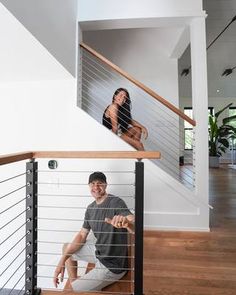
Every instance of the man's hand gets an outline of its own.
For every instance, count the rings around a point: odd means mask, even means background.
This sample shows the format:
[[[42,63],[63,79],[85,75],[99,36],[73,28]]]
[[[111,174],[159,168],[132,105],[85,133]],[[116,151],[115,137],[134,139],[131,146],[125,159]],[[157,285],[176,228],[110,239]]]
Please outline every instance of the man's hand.
[[[117,228],[125,228],[127,229],[129,227],[130,223],[128,219],[127,218],[127,217],[120,215],[115,215],[112,219],[108,218],[105,218],[105,222],[106,222]]]
[[[54,274],[53,283],[54,281],[54,287],[55,285],[56,289],[60,282],[63,282],[65,270],[65,263],[59,262],[58,266],[57,266],[55,271]],[[60,275],[60,280],[59,278]]]

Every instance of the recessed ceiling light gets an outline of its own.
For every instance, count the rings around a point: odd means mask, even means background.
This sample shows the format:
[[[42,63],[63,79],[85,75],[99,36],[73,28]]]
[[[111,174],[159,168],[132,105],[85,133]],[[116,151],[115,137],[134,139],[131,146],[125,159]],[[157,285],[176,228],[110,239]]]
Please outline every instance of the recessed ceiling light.
[[[221,91],[218,89],[215,91],[218,93]]]

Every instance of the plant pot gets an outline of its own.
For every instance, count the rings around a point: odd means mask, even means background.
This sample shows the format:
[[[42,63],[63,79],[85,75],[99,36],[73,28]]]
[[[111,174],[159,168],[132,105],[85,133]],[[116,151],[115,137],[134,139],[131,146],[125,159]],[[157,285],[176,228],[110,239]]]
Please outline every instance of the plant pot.
[[[217,156],[209,156],[209,167],[212,168],[219,168],[219,157]]]

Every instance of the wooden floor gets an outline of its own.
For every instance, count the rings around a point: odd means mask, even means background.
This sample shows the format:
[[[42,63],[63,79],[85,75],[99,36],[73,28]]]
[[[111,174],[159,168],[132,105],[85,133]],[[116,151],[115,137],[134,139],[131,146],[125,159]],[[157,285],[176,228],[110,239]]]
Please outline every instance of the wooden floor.
[[[175,232],[150,232],[146,233],[144,241],[144,290],[145,295],[236,295],[236,170],[228,169],[227,166],[223,166],[219,169],[214,169],[210,171],[210,204],[214,206],[214,210],[211,213],[211,232],[207,233]],[[52,292],[51,295],[57,295]]]
[[[236,295],[236,170],[228,169],[227,165],[220,168],[210,170],[210,204],[214,205],[214,209],[211,213],[211,233],[169,232],[161,232],[149,233],[145,238],[144,281],[145,295]]]

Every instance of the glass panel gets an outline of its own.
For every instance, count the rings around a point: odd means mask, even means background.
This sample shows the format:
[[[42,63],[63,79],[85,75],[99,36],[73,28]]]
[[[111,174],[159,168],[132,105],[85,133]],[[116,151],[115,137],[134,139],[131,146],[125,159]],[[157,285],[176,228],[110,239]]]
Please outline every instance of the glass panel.
[[[188,150],[193,149],[193,131],[192,129],[188,129],[186,130],[185,131],[185,149]]]
[[[232,116],[236,115],[236,108],[233,108],[229,109],[229,116]],[[234,122],[231,122],[228,124],[236,128],[236,121],[232,121]]]
[[[193,117],[193,113],[192,109],[184,109],[184,114],[185,114],[192,119]],[[184,121],[184,128],[192,128],[192,125],[186,121]]]

